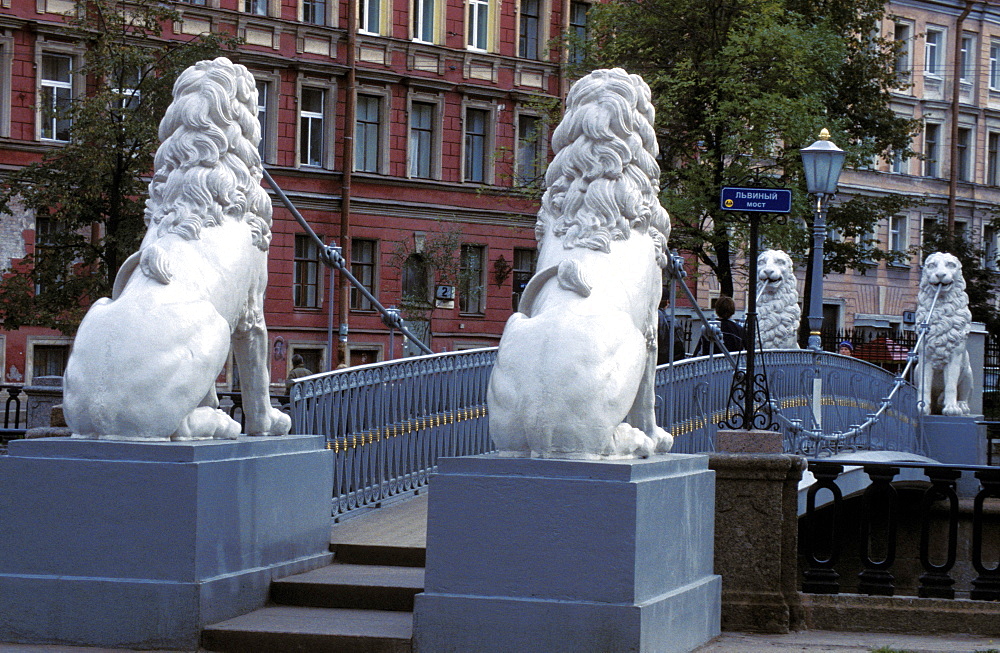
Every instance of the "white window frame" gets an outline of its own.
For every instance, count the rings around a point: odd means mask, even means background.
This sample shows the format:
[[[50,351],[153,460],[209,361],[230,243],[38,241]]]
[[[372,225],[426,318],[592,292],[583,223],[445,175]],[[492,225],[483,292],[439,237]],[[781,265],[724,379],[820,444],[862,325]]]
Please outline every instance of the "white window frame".
[[[925,37],[925,49],[924,74],[927,76],[940,78],[942,76],[943,60],[943,56],[946,51],[946,34],[944,28],[927,26]]]
[[[492,12],[490,0],[466,0],[466,9],[467,49],[484,52],[488,51],[490,39],[490,24]]]
[[[329,81],[312,78],[300,78],[297,83],[296,96],[298,103],[298,114],[296,124],[296,167],[315,170],[322,169],[333,169],[334,148],[329,145],[335,142],[335,117],[333,108],[337,93],[335,84]],[[302,122],[303,115],[302,106],[303,89],[323,90],[323,115],[310,111],[305,117],[313,119],[321,118],[323,151],[321,152],[319,165],[303,163]]]
[[[359,5],[358,18],[358,28],[361,33],[373,35],[381,35],[383,27],[382,24],[383,2],[388,0],[357,0]]]
[[[49,126],[45,125],[46,119],[45,114],[46,108],[42,99],[46,89],[52,89],[55,97],[59,90],[68,90],[70,105],[77,96],[77,90],[75,80],[78,63],[77,57],[68,52],[45,50],[39,54],[37,67],[38,73],[37,98],[37,136],[40,141],[56,143],[66,143],[68,139],[57,138],[59,129],[58,121],[53,114]],[[70,60],[69,81],[55,80],[47,80],[44,76],[44,62],[47,57],[55,57]],[[68,128],[72,127],[72,121],[68,120]],[[46,136],[46,132],[50,130],[51,135]]]

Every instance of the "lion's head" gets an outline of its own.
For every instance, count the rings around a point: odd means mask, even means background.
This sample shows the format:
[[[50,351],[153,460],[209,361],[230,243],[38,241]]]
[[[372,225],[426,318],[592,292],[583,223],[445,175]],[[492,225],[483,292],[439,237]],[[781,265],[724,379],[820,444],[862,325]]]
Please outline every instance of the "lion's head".
[[[798,348],[797,335],[801,312],[798,302],[797,280],[794,273],[794,264],[784,251],[768,249],[758,256],[758,277],[757,281],[759,334],[763,348],[768,349]]]
[[[654,109],[649,88],[639,75],[631,75],[620,69],[595,70],[574,84],[567,97],[565,116],[552,136],[553,159],[546,172],[546,189],[536,225],[536,236],[540,243],[550,235],[561,238],[565,248],[579,247],[608,252],[612,241],[628,239],[632,229],[651,235],[656,242],[661,266],[669,229],[669,217],[658,201],[660,171],[656,159],[658,148],[653,125]]]
[[[172,102],[160,124],[159,133],[162,143],[155,156],[153,178],[150,184],[145,217],[148,227],[157,229],[157,235],[176,234],[188,239],[198,239],[203,228],[220,224],[227,220],[246,221],[252,228],[254,245],[263,251],[269,247],[272,209],[270,199],[260,184],[262,168],[257,146],[261,138],[257,115],[257,93],[255,80],[245,67],[221,57],[211,61],[202,61],[184,71],[175,82]]]
[[[934,368],[940,367],[959,349],[965,347],[971,325],[971,312],[968,307],[968,297],[961,263],[952,253],[936,252],[929,255],[924,262],[918,293],[917,323],[928,323],[926,355]]]

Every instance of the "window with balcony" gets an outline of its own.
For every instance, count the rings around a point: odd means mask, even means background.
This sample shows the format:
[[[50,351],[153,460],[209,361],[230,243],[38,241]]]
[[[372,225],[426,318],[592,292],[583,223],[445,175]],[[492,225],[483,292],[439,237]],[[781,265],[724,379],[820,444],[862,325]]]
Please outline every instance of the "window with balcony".
[[[300,150],[299,163],[304,166],[322,167],[325,159],[325,140],[324,136],[326,93],[325,89],[308,87],[301,87],[300,108],[299,144]]]
[[[381,118],[381,106],[382,98],[378,96],[358,95],[357,102],[355,132],[355,170],[365,172],[379,172],[381,155],[380,136],[382,123]]]
[[[464,153],[465,157],[464,174],[464,181],[479,183],[486,183],[488,168],[487,150],[488,142],[487,127],[489,123],[490,111],[482,109],[467,108],[465,114],[464,137]]]
[[[299,234],[295,236],[293,282],[293,305],[298,308],[319,308],[321,304],[321,281],[318,246],[310,236]]]
[[[435,170],[434,160],[435,146],[435,115],[436,105],[429,103],[416,101],[411,103],[409,145],[409,173],[412,178],[428,179],[433,177]]]
[[[39,81],[40,87],[40,137],[44,140],[65,142],[69,140],[72,123],[69,113],[73,99],[73,84],[72,79],[74,64],[72,56],[46,54],[41,57],[42,73]]]
[[[372,295],[376,295],[376,274],[377,240],[354,238],[351,242],[351,272],[364,288],[368,290]],[[352,285],[350,303],[351,309],[356,310],[369,311],[373,310],[372,302],[363,295],[360,290]]]
[[[540,39],[540,0],[521,0],[520,5],[519,40],[519,48],[518,53],[521,58],[540,59],[539,45]]]
[[[462,245],[460,257],[459,292],[459,313],[480,314],[485,313],[485,279],[484,275],[485,247],[480,245]]]

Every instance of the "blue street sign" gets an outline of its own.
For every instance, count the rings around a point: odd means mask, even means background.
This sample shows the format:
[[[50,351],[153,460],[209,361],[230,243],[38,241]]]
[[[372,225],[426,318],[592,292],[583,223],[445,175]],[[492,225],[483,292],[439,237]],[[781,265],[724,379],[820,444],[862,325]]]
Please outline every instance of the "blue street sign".
[[[758,188],[724,187],[721,193],[721,208],[725,210],[747,212],[782,213],[787,213],[791,212],[792,192],[788,189]]]

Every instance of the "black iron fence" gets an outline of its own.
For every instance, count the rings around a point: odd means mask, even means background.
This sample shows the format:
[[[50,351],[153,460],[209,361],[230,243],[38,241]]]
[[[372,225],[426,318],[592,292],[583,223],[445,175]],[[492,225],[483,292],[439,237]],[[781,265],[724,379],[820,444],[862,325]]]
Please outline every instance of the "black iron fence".
[[[934,598],[1000,601],[1000,468],[914,463],[838,462],[809,461],[809,469],[817,481],[807,490],[805,513],[800,520],[800,563],[804,592],[822,594],[855,593],[882,596],[902,595]],[[870,483],[861,495],[845,499],[841,486],[848,486],[845,474],[865,474]],[[901,472],[909,479],[899,484]]]

